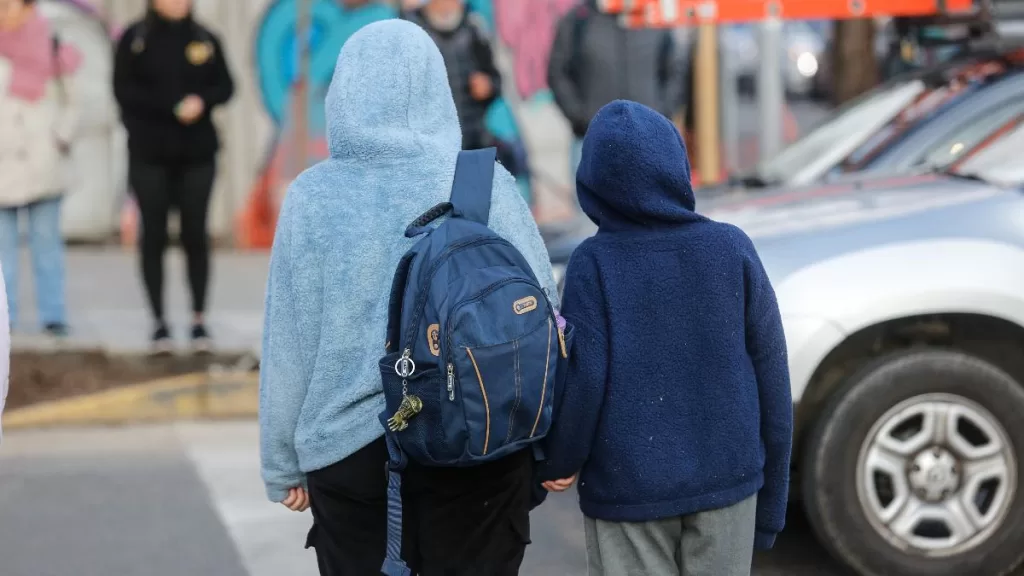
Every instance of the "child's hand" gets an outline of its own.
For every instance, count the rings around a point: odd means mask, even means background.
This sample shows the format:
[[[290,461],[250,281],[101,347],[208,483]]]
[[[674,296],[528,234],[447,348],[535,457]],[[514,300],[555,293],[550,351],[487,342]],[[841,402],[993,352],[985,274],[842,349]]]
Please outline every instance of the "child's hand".
[[[309,508],[310,503],[307,491],[302,487],[290,488],[287,498],[280,503],[294,512],[303,512]]]
[[[543,487],[550,492],[563,492],[572,486],[576,479],[576,474],[568,478],[547,481],[542,484]]]

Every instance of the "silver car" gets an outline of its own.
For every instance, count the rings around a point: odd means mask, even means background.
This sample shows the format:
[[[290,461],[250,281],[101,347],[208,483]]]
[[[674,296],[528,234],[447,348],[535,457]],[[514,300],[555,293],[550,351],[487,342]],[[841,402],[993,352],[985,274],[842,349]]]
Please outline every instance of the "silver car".
[[[796,420],[794,459],[797,485],[816,533],[833,554],[859,573],[872,576],[1004,575],[1024,558],[1024,402],[1024,192],[1023,129],[1018,127],[963,161],[954,172],[848,178],[827,185],[721,197],[704,203],[702,211],[712,218],[737,224],[752,237],[777,291],[787,336]]]

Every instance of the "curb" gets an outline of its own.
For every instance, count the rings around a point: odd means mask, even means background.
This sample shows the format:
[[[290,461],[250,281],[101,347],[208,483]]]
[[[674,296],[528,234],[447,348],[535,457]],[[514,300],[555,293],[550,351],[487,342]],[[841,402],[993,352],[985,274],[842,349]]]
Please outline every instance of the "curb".
[[[50,402],[36,404],[13,410],[3,415],[4,430],[63,426],[106,425],[159,422],[188,419],[221,419],[255,417],[258,412],[258,372],[203,372],[163,379]]]

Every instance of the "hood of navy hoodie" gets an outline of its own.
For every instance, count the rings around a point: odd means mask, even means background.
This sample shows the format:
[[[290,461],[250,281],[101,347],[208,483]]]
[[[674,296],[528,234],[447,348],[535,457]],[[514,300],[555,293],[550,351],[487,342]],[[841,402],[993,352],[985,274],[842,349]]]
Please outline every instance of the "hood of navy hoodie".
[[[261,382],[271,383],[261,397],[263,472],[271,499],[282,496],[301,470],[315,470],[339,461],[383,434],[377,417],[384,405],[378,361],[384,350],[388,304],[393,276],[400,259],[418,240],[404,237],[406,226],[436,204],[448,201],[462,137],[442,55],[425,31],[410,22],[391,19],[369,24],[352,35],[341,50],[325,103],[330,157],[304,171],[290,186],[279,218],[268,285]],[[510,174],[499,165],[495,167],[489,227],[520,250],[550,295],[556,293],[549,260],[532,215]]]
[[[695,199],[690,180],[690,166],[684,142],[676,127],[661,114],[646,106],[630,101],[616,100],[604,106],[594,118],[583,141],[582,158],[577,174],[577,187],[580,205],[589,218],[603,230],[647,229],[669,227],[701,219],[695,212]]]

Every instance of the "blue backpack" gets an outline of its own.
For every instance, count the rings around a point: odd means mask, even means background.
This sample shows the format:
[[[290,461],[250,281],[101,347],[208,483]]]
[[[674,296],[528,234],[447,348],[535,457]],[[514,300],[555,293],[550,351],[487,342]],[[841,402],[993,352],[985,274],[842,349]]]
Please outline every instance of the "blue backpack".
[[[496,150],[492,148],[459,153],[450,202],[439,204],[415,220],[406,231],[407,238],[423,237],[401,260],[396,272],[390,298],[387,353],[380,364],[387,409],[379,417],[385,428],[390,457],[388,495],[388,544],[382,572],[389,576],[407,576],[411,573],[401,558],[401,474],[409,458],[426,466],[467,467],[493,461],[530,446],[540,458],[538,441],[545,437],[550,427],[556,375],[568,351],[570,331],[560,329],[553,307],[530,267],[518,250],[487,227]],[[433,229],[429,224],[449,213],[450,217]]]

